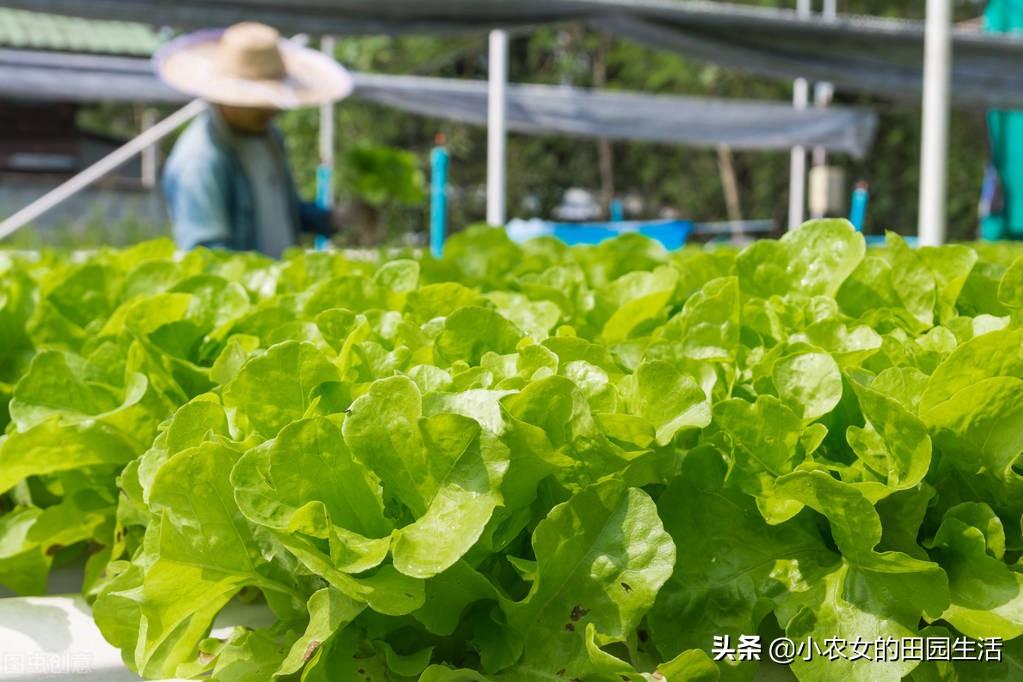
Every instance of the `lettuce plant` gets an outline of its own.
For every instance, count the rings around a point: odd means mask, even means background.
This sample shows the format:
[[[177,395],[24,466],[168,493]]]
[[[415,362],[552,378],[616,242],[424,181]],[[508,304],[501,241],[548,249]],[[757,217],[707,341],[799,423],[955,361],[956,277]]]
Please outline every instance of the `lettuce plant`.
[[[1017,461],[1023,449],[1023,265],[1019,249],[956,245],[911,250],[896,234],[874,250],[844,221],[820,221],[742,250],[689,248],[670,254],[639,235],[574,249],[544,238],[519,247],[491,228],[473,228],[453,239],[441,261],[418,256],[353,260],[337,254],[294,254],[280,262],[200,251],[176,259],[166,243],[95,254],[81,262],[5,260],[0,267],[0,389],[10,399],[0,457],[0,584],[38,592],[52,563],[88,558],[85,587],[98,625],[131,667],[149,678],[473,681],[752,680],[761,662],[715,655],[715,641],[758,635],[765,644],[779,637],[820,645],[840,639],[839,656],[801,655],[789,667],[798,680],[1007,680],[1023,662],[1023,486]],[[1002,661],[850,660],[849,641],[920,637],[1003,639]],[[263,617],[225,639],[208,638],[215,617],[237,602],[262,605]]]

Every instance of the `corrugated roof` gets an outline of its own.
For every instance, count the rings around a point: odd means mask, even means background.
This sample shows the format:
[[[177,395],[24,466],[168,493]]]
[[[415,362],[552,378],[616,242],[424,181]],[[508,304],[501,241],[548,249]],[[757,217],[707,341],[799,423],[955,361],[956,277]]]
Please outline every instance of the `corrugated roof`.
[[[50,14],[0,8],[0,47],[8,47],[37,50],[118,55],[149,56],[163,41],[159,33],[146,25],[128,22],[91,20]]]

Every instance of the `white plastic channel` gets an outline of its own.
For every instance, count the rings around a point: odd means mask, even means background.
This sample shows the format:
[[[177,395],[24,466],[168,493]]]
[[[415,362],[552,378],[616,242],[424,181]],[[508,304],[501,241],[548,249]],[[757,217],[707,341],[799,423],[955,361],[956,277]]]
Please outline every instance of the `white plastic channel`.
[[[89,608],[82,597],[61,597],[0,598],[0,679],[4,682],[30,682],[74,680],[78,682],[135,682],[141,678],[127,670],[121,660],[120,652],[105,641],[93,622]]]
[[[81,596],[50,596],[0,599],[0,682],[138,682],[141,678],[126,668],[118,650],[105,641],[94,622],[88,605]],[[273,619],[266,607],[231,605],[217,618],[211,637],[226,638],[237,624],[255,627],[272,624]]]

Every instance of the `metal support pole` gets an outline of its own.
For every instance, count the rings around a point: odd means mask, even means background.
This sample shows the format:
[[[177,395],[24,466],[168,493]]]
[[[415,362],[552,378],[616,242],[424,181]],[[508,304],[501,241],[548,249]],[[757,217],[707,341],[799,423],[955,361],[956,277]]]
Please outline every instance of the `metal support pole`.
[[[5,238],[25,225],[36,219],[108,173],[116,169],[146,149],[170,134],[204,110],[206,106],[205,101],[195,100],[172,114],[113,152],[60,185],[0,223],[0,240]]]
[[[943,244],[946,236],[947,155],[952,46],[951,37],[951,0],[927,0],[926,32],[923,77],[922,131],[918,237],[921,246],[934,246]]]
[[[488,151],[487,196],[487,222],[494,226],[503,226],[506,221],[506,151],[507,135],[506,122],[508,67],[508,33],[502,30],[495,30],[490,33],[489,44]]]
[[[803,146],[792,147],[790,162],[790,183],[788,225],[789,230],[797,229],[804,221],[806,201],[806,151]],[[793,90],[793,107],[800,111],[808,106],[809,87],[806,79],[800,78],[794,81]],[[797,0],[797,13],[800,18],[807,18],[811,16],[811,7],[810,0]]]
[[[827,108],[832,101],[834,89],[832,84],[828,82],[817,82],[814,87],[814,102],[816,107]],[[821,17],[824,21],[831,22],[837,20],[837,0],[823,0]],[[813,149],[813,166],[818,167],[827,165],[827,150],[822,146],[818,146]]]

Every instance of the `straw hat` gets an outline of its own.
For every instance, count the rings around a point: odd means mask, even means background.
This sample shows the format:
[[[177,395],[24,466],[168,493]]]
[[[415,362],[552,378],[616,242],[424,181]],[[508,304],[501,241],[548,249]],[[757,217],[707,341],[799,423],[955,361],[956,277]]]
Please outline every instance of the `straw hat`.
[[[183,36],[170,42],[158,51],[153,58],[156,71],[167,84],[180,91],[215,103],[243,107],[286,109],[315,105],[342,99],[352,93],[353,83],[350,74],[330,57],[281,37],[277,30],[259,23],[245,22],[223,29],[205,30]]]

